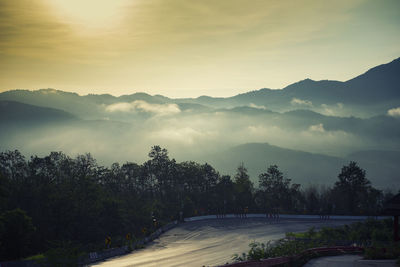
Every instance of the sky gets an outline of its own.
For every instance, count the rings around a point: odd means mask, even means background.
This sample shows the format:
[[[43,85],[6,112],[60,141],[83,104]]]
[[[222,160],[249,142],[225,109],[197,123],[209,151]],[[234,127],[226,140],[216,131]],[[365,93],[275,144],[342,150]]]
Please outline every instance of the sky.
[[[315,0],[292,1],[272,0],[63,0],[0,0],[0,90],[53,88],[83,95],[108,93],[114,95],[132,94],[136,92],[144,92],[172,97],[229,96],[262,88],[278,89],[305,78],[317,80],[325,79],[345,81],[360,74],[377,65],[389,62],[400,56],[400,0],[339,0],[335,1]]]

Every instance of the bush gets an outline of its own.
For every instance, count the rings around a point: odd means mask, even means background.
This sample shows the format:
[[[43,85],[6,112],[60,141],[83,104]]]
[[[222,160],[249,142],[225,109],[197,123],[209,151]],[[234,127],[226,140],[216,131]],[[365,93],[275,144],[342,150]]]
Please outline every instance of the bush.
[[[274,242],[270,241],[266,243],[253,242],[249,244],[250,250],[246,253],[242,253],[242,255],[235,254],[232,259],[236,261],[257,260],[276,257],[297,255],[310,248],[326,246],[349,245],[355,243],[369,246],[372,242],[376,247],[366,249],[365,257],[368,259],[395,259],[400,257],[400,249],[399,245],[383,245],[387,244],[391,244],[392,219],[382,220],[383,221],[373,220],[368,220],[365,222],[359,222],[335,228],[325,227],[318,231],[313,227],[303,233],[294,233],[290,232],[286,233],[286,239],[281,239]],[[310,255],[305,256],[308,258],[318,256],[318,254]]]
[[[305,233],[305,237],[308,238],[312,239],[313,238],[316,236],[316,233],[314,225],[313,227],[310,227],[308,231]]]
[[[73,267],[79,265],[79,260],[85,256],[85,253],[82,253],[80,247],[72,244],[71,242],[58,242],[51,244],[53,248],[47,251],[44,255],[45,259],[41,261],[42,266],[49,267]]]
[[[378,228],[373,230],[371,236],[373,243],[387,242],[388,241],[392,239],[392,233],[389,229],[385,228]]]
[[[380,259],[396,259],[400,257],[400,246],[394,244],[389,246],[384,247],[380,246],[381,247],[374,247],[366,248],[364,258],[367,259],[373,260]]]
[[[316,240],[310,241],[305,241],[295,240],[281,239],[274,242],[269,241],[268,243],[253,242],[249,245],[250,249],[248,253],[244,253],[240,256],[237,254],[233,255],[233,260],[238,261],[255,260],[259,260],[269,258],[289,256],[293,256],[299,254],[305,250],[309,248],[317,247],[323,244]]]

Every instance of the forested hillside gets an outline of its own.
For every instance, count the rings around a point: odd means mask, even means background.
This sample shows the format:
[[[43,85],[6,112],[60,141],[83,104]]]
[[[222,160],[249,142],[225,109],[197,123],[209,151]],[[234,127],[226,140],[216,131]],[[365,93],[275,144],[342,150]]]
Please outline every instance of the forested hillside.
[[[143,238],[161,225],[180,218],[180,211],[183,217],[207,214],[244,213],[348,214],[377,215],[385,199],[392,196],[392,192],[383,192],[374,188],[365,176],[365,171],[353,161],[337,170],[338,180],[329,187],[306,186],[293,183],[290,178],[285,176],[276,165],[269,166],[264,172],[259,174],[257,184],[252,182],[244,165],[239,165],[234,176],[222,175],[210,165],[187,161],[179,163],[169,158],[168,151],[154,145],[148,155],[149,159],[141,165],[131,162],[120,165],[116,163],[108,167],[100,166],[89,153],[72,158],[61,152],[53,152],[44,157],[33,156],[28,160],[18,151],[6,151],[0,153],[0,260],[11,260],[42,252],[60,245],[65,246],[80,247],[80,251],[91,251],[104,248],[104,238],[111,236],[113,246],[125,244],[125,235],[129,233],[136,238]]]

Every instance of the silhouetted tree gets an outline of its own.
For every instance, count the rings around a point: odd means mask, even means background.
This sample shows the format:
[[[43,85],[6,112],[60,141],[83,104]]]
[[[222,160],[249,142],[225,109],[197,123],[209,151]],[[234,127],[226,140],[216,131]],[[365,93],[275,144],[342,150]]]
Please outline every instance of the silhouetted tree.
[[[320,207],[319,203],[319,199],[320,197],[317,189],[315,186],[311,186],[307,188],[304,191],[305,211],[308,213],[314,214],[318,213]]]
[[[246,207],[248,208],[252,208],[253,204],[253,184],[250,179],[248,172],[243,163],[242,163],[238,166],[234,179],[235,199],[236,207],[241,213]]]
[[[358,213],[362,207],[362,202],[368,197],[368,193],[371,187],[370,182],[367,178],[366,180],[365,170],[359,167],[356,162],[352,161],[347,165],[343,166],[338,176],[339,181],[336,182],[333,191],[334,196],[336,205],[339,211],[352,214]]]
[[[225,213],[232,212],[234,207],[234,184],[231,179],[232,178],[228,175],[222,175],[218,180],[218,182],[216,186],[217,200],[217,204],[219,213],[221,214]]]
[[[8,177],[12,180],[18,180],[22,179],[27,176],[27,164],[25,160],[25,157],[17,150],[13,151],[0,152],[0,172],[4,175]]]
[[[275,210],[277,209],[289,211],[290,210],[295,210],[298,203],[299,189],[300,185],[296,184],[290,184],[291,180],[284,177],[282,172],[279,170],[277,165],[271,165],[266,172],[259,175],[259,184],[260,190],[262,190],[264,194],[265,208],[268,210]]]

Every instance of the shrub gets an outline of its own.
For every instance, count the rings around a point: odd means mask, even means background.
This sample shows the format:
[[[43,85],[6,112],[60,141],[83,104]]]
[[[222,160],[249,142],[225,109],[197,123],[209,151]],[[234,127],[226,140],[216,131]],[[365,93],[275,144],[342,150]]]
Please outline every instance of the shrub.
[[[45,258],[42,262],[42,266],[51,267],[71,267],[78,266],[79,260],[85,256],[85,253],[82,253],[80,247],[72,244],[71,242],[59,242],[52,244],[52,249],[48,250],[45,254]]]
[[[378,259],[396,259],[400,257],[400,246],[398,245],[393,244],[388,246],[384,247],[383,246],[366,248],[364,258],[373,260]]]

